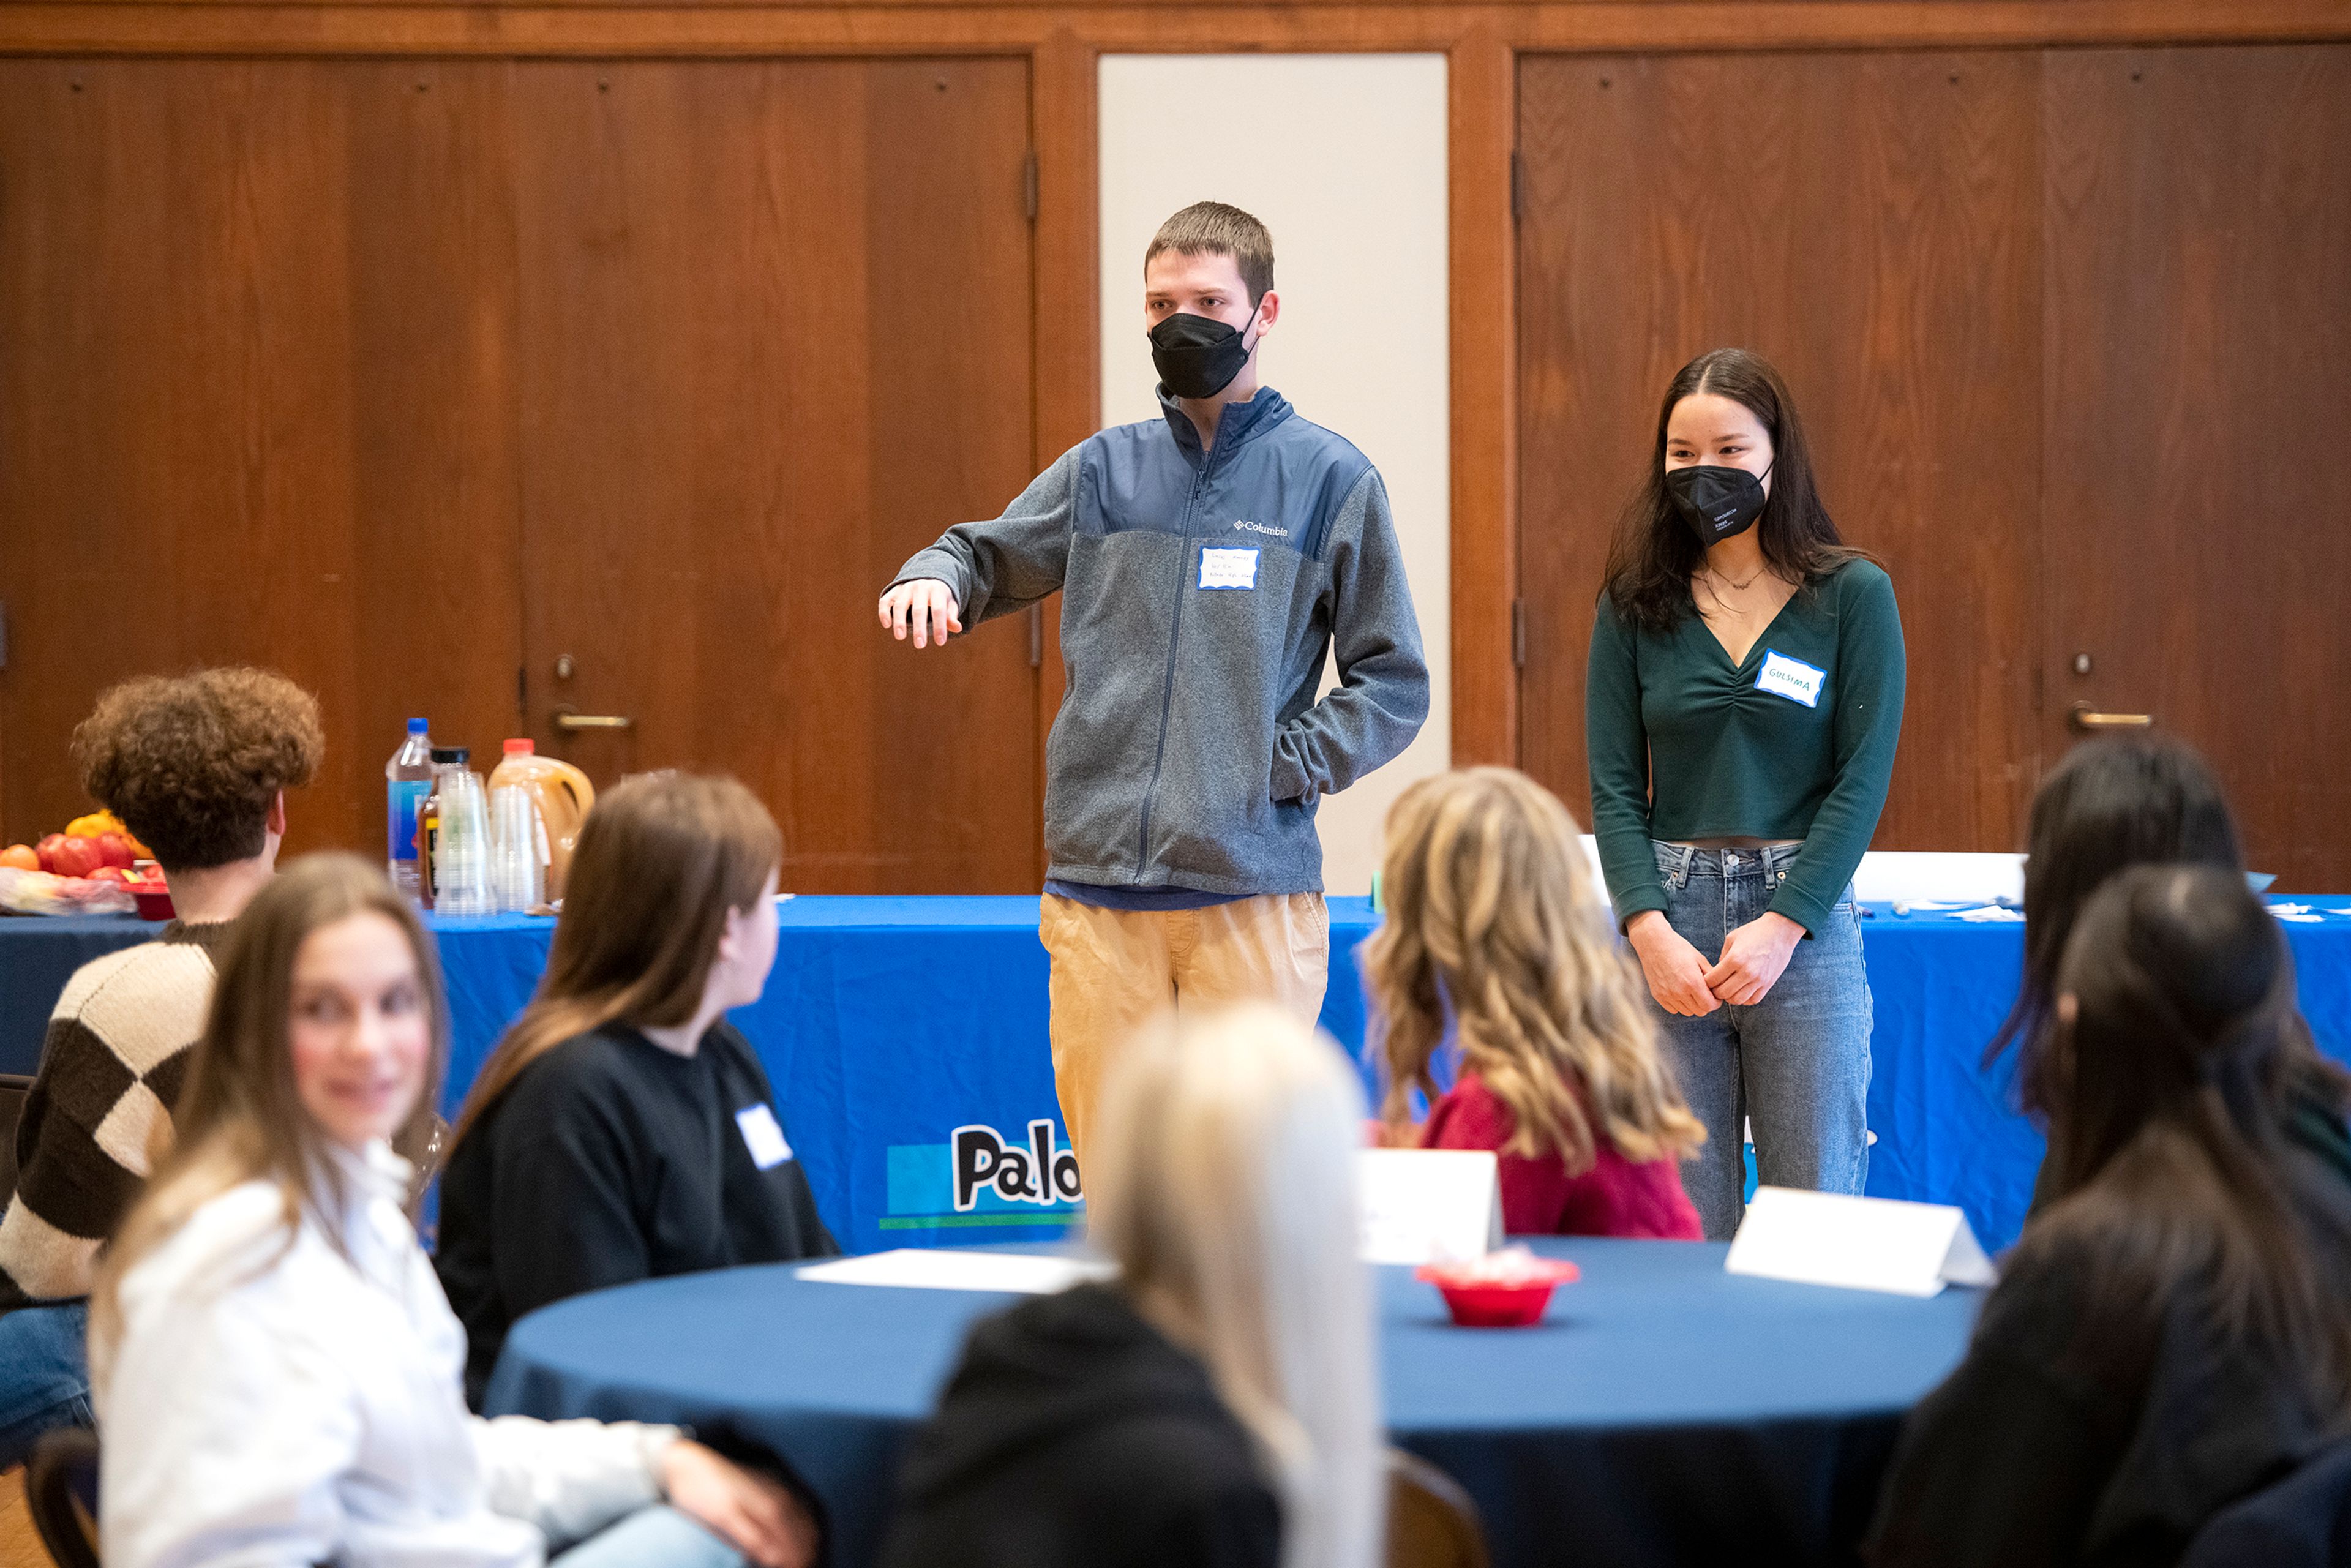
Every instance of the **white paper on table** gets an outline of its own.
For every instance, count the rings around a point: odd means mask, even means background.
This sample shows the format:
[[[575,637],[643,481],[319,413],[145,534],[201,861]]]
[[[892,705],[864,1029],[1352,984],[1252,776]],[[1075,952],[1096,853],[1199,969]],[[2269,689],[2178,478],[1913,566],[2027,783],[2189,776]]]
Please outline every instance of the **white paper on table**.
[[[1863,903],[1907,902],[1917,908],[1928,901],[1944,901],[1954,904],[1986,904],[2003,898],[2020,902],[2023,896],[2023,855],[2014,853],[1871,851],[1865,853],[1853,877],[1856,898]]]
[[[1358,1155],[1358,1186],[1361,1223],[1360,1256],[1365,1262],[1411,1265],[1475,1260],[1499,1246],[1502,1239],[1498,1157],[1491,1150],[1367,1149]]]
[[[1082,1283],[1114,1278],[1116,1266],[1105,1261],[1053,1255],[1008,1254],[954,1249],[900,1249],[873,1254],[844,1258],[801,1268],[795,1272],[799,1280],[843,1284],[1035,1294],[1053,1294]]]
[[[2021,910],[1992,905],[1959,910],[1953,917],[1961,920],[1976,923],[2022,923],[2026,918]]]
[[[1727,1272],[1928,1298],[1949,1284],[1990,1286],[1998,1277],[1959,1207],[1761,1186],[1749,1205],[1726,1261]]]
[[[1579,835],[1579,841],[1591,870],[1594,887],[1598,889],[1604,900],[1609,898],[1604,866],[1601,859],[1595,834],[1584,833]]]

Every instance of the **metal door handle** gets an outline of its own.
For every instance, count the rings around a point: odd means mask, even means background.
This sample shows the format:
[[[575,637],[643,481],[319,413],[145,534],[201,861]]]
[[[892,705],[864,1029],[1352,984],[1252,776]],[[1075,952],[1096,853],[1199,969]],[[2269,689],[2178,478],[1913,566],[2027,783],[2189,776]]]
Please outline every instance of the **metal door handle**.
[[[2110,730],[2138,729],[2151,728],[2154,723],[2153,716],[2147,714],[2110,713],[2094,710],[2087,702],[2074,704],[2070,710],[2069,722],[2072,728],[2080,733],[2093,733]]]
[[[590,730],[623,730],[632,727],[633,719],[626,716],[580,714],[568,705],[559,705],[553,711],[553,722],[558,728],[569,732]]]

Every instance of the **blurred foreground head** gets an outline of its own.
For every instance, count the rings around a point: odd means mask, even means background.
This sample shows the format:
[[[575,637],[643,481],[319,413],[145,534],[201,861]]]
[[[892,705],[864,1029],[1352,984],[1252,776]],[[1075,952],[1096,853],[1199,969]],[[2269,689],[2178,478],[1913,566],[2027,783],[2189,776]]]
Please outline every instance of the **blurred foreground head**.
[[[1172,1016],[1145,1030],[1124,1052],[1107,1081],[1085,1175],[1092,1239],[1122,1267],[1122,1286],[1143,1313],[1206,1364],[1221,1396],[1257,1440],[1283,1501],[1285,1568],[1371,1568],[1381,1542],[1382,1469],[1367,1276],[1359,1260],[1354,1166],[1366,1108],[1352,1066],[1327,1038],[1268,1003]]]

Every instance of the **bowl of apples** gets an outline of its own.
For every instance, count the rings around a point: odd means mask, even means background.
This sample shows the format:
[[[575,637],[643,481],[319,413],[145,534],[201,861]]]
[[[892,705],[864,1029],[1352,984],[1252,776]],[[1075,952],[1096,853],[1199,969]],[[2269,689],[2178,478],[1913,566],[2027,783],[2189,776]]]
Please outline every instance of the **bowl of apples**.
[[[162,893],[162,874],[146,850],[110,811],[78,818],[62,832],[47,834],[34,844],[13,844],[0,851],[0,910],[19,914],[78,914],[145,912],[142,893]]]

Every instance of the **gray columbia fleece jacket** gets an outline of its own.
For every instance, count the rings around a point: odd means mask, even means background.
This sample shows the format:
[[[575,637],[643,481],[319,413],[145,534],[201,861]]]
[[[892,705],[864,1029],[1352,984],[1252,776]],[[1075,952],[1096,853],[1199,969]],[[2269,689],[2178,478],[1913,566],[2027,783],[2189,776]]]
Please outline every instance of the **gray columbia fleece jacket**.
[[[1103,430],[1063,455],[993,521],[958,525],[907,562],[892,584],[928,577],[949,584],[967,627],[1064,591],[1060,633],[1069,686],[1048,740],[1045,831],[1050,880],[1251,895],[1321,890],[1322,856],[1312,821],[1317,802],[1396,756],[1418,731],[1429,706],[1427,669],[1383,482],[1367,459],[1343,439],[1297,416],[1278,392],[1262,388],[1250,402],[1223,407],[1213,448],[1204,453],[1189,417],[1162,391],[1163,419]],[[1326,647],[1334,648],[1341,685],[1315,702]]]

